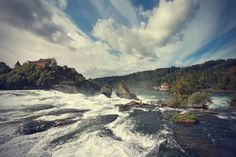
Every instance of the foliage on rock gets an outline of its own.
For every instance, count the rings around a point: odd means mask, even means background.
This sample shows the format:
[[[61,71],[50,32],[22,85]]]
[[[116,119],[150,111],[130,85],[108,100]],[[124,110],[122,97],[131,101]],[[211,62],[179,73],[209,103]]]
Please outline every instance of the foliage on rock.
[[[84,76],[76,71],[74,68],[70,68],[66,66],[48,66],[41,68],[37,67],[34,63],[26,63],[11,70],[5,63],[0,63],[0,89],[49,89],[54,87],[54,85],[69,85],[74,86],[82,91],[91,90],[89,89],[96,91],[99,89],[98,85],[88,80],[86,80]]]
[[[197,118],[196,115],[188,113],[183,114],[175,113],[174,113],[172,117],[172,121],[175,123],[180,123],[191,124],[195,124],[197,122]]]
[[[193,93],[190,97],[189,95],[188,102],[188,106],[193,107],[202,107],[208,103],[212,102],[211,101],[211,97],[210,99],[209,93],[208,95],[206,92],[195,92],[197,93]]]

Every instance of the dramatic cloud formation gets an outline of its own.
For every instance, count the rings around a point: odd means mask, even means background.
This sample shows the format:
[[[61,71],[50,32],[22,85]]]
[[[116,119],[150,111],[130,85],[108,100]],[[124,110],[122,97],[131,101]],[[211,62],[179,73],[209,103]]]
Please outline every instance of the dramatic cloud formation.
[[[87,77],[96,77],[127,74],[133,72],[152,69],[174,65],[190,65],[212,59],[235,57],[236,43],[236,14],[235,16],[236,2],[233,0],[165,0],[154,0],[147,2],[144,0],[81,0],[39,0],[35,1],[23,0],[13,0],[9,1],[0,1],[0,49],[1,59],[12,66],[17,60],[24,62],[27,60],[36,60],[40,58],[54,57],[58,60],[59,64],[72,66]]]
[[[139,27],[134,27],[130,28],[125,26],[115,25],[112,19],[99,20],[95,26],[93,31],[94,36],[108,43],[112,47],[124,53],[129,53],[139,59],[149,58],[149,61],[157,61],[157,57],[162,57],[166,54],[160,54],[158,50],[170,42],[181,39],[182,34],[181,30],[183,30],[188,22],[192,19],[196,12],[199,7],[198,1],[187,0],[169,1],[161,0],[159,6],[159,7],[154,9],[149,15],[147,23],[141,22]]]

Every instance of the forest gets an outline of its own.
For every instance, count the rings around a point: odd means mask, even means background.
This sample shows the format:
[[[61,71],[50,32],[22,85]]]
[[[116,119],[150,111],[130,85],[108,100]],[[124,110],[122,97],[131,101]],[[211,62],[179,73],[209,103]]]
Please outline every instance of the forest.
[[[183,77],[187,79],[187,80],[196,91],[203,89],[222,90],[236,90],[236,59],[229,59],[225,60],[222,59],[218,60],[214,60],[208,61],[204,63],[190,66],[186,67],[175,67],[173,66],[169,68],[162,68],[154,70],[139,72],[123,76],[118,76],[106,77],[94,79],[97,83],[101,85],[106,83],[111,85],[111,86],[115,87],[119,82],[124,81],[130,89],[131,88],[133,91],[138,92],[144,90],[148,90],[153,89],[154,86],[159,86],[161,83],[166,82],[173,86],[176,82],[178,80]]]

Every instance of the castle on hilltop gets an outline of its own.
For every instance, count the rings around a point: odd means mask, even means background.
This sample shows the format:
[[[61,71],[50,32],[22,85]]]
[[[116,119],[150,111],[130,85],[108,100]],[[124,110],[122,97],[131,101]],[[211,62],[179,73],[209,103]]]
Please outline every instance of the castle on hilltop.
[[[51,67],[56,66],[57,66],[57,62],[55,58],[49,58],[45,59],[40,59],[37,61],[28,61],[23,64],[35,64],[37,68],[45,68],[47,66]]]

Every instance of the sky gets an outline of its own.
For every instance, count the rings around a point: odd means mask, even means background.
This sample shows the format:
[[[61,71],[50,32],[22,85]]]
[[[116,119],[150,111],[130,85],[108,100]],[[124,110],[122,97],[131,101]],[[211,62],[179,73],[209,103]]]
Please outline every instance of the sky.
[[[55,58],[59,65],[66,65],[74,68],[88,78],[122,75],[135,72],[173,66],[187,66],[204,62],[210,60],[236,58],[236,0],[0,0],[0,60],[12,66],[19,60],[22,64],[28,60],[37,60],[41,58]]]

